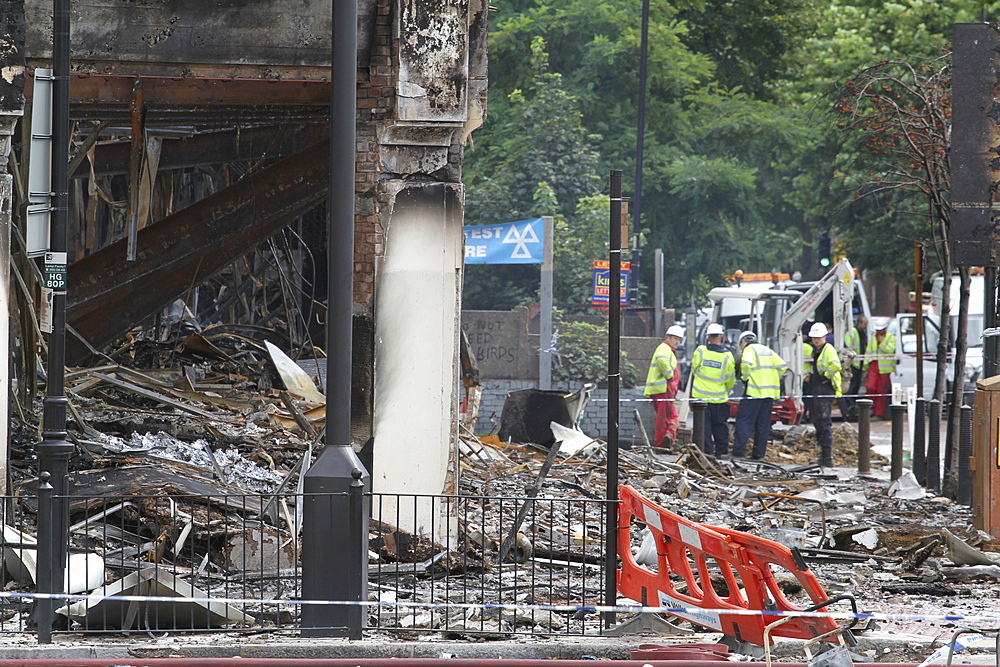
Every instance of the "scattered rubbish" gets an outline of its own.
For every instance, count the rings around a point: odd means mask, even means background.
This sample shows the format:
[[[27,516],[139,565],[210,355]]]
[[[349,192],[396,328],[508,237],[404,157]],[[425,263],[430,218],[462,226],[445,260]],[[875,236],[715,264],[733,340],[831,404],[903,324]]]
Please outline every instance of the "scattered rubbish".
[[[998,561],[990,558],[980,550],[976,549],[957,537],[946,528],[942,528],[940,532],[947,550],[946,554],[947,558],[957,565],[996,565],[1000,564]]]
[[[910,470],[906,470],[899,478],[890,484],[887,492],[890,497],[909,500],[922,499],[926,497],[926,493]]]
[[[651,569],[657,567],[657,551],[653,533],[646,526],[642,531],[642,540],[638,549],[634,554],[634,558],[636,563]]]
[[[596,440],[585,434],[576,427],[570,428],[553,421],[550,426],[555,441],[560,444],[560,451],[567,456],[571,456],[578,453],[588,446],[594,444]]]
[[[874,549],[878,544],[879,540],[877,531],[872,528],[853,534],[851,537],[853,541],[870,550]]]
[[[206,629],[229,625],[249,625],[255,621],[253,617],[221,602],[207,602],[208,594],[162,568],[148,567],[98,589],[80,601],[61,608],[56,612],[90,628],[100,627],[119,630]],[[193,599],[177,602],[157,600],[116,599],[124,596],[179,597]]]
[[[589,396],[595,385],[588,383],[575,393],[548,390],[530,389],[514,391],[507,395],[501,414],[500,428],[498,435],[501,441],[520,443],[532,443],[546,447],[550,446],[556,441],[549,424],[554,422],[568,428],[573,428],[589,400]]]
[[[965,630],[966,634],[960,638],[955,635],[949,643],[936,649],[924,660],[916,667],[928,667],[929,665],[942,663],[951,664],[951,657],[954,652],[973,647],[995,648],[995,638],[989,638],[975,632]]]
[[[886,584],[880,587],[882,591],[891,594],[928,595],[933,596],[952,596],[958,594],[955,590],[939,583],[906,582],[898,583]]]
[[[811,659],[808,663],[810,667],[852,667],[854,662],[847,647],[839,644],[819,654]]]
[[[278,374],[288,391],[311,403],[318,404],[325,404],[325,397],[316,387],[315,383],[309,375],[280,349],[269,341],[264,341],[265,345]]]
[[[98,366],[68,370],[67,393],[73,418],[69,434],[78,452],[71,460],[69,588],[91,596],[63,610],[73,621],[94,629],[154,629],[168,608],[107,599],[125,591],[211,599],[213,593],[256,576],[276,600],[280,591],[263,582],[272,573],[294,572],[300,561],[301,506],[291,497],[318,449],[326,415],[320,380],[324,359],[293,361],[285,350],[312,350],[259,328],[217,326],[158,339],[131,338]],[[826,473],[810,463],[818,454],[813,428],[775,426],[766,462],[719,460],[690,445],[658,450],[638,443],[619,452],[619,479],[661,509],[685,519],[685,529],[722,542],[729,551],[705,552],[711,581],[702,581],[706,607],[737,593],[776,602],[780,610],[809,608],[822,597],[850,594],[881,611],[904,614],[950,612],[957,589],[965,613],[991,613],[1000,579],[1000,543],[971,527],[969,508],[929,497],[909,471],[891,485],[883,473],[864,478]],[[372,600],[463,602],[473,586],[481,602],[581,603],[603,584],[602,557],[607,530],[605,498],[608,447],[576,426],[592,386],[576,392],[513,392],[503,412],[500,437],[477,437],[471,430],[482,386],[470,368],[463,426],[455,448],[454,506],[439,514],[457,543],[428,538],[418,526],[372,521],[369,543]],[[4,532],[3,560],[15,593],[34,587],[34,426],[11,438],[11,477],[20,512]],[[407,627],[457,634],[474,621],[480,632],[501,635],[526,626],[552,633],[593,612],[536,617],[525,611],[382,609],[371,613],[383,628]],[[690,557],[657,541],[648,515],[634,517],[619,552],[657,577],[664,549],[679,563]],[[251,625],[262,617],[256,610],[192,604],[179,614],[171,607],[169,626],[198,628]],[[705,630],[704,619],[618,614],[612,634],[689,634]],[[856,465],[857,439],[853,425],[836,425],[834,458],[839,467]],[[650,595],[649,604],[693,604],[689,583],[674,579],[663,600]],[[725,554],[738,553],[774,578],[750,584]],[[880,624],[887,631],[939,633],[930,621],[889,621]],[[558,573],[570,584],[549,585],[545,596],[530,587],[539,572]],[[838,656],[827,650],[813,662],[832,661]],[[885,464],[873,453],[873,468]]]

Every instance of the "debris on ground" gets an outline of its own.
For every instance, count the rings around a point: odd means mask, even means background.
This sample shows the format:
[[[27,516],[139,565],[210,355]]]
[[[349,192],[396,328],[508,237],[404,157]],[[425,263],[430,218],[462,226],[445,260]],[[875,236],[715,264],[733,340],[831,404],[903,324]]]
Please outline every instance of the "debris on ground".
[[[299,559],[300,508],[279,493],[292,491],[317,450],[325,419],[321,379],[324,358],[292,360],[287,352],[258,331],[209,327],[169,341],[132,338],[93,368],[70,369],[66,376],[70,415],[69,438],[74,443],[71,551],[101,556],[103,577],[90,590],[95,607],[65,609],[70,618],[83,623],[106,617],[108,627],[135,627],[135,610],[108,607],[101,599],[114,591],[153,590],[210,594],[250,571],[291,571]],[[834,470],[816,467],[818,448],[812,426],[775,427],[765,461],[718,460],[689,445],[666,450],[639,445],[619,451],[619,479],[664,508],[699,524],[749,533],[797,549],[829,594],[852,593],[864,611],[939,616],[960,606],[965,614],[989,613],[1000,592],[1000,541],[971,527],[971,509],[931,496],[909,475],[891,485],[885,473],[860,478],[851,472],[857,461],[857,430],[843,421],[834,425]],[[606,493],[607,445],[576,428],[574,417],[588,393],[586,389],[559,397],[560,420],[544,414],[544,443],[516,443],[461,430],[456,495],[440,528],[426,529],[397,517],[373,516],[368,544],[372,600],[582,605],[603,585],[602,559],[607,516],[602,501]],[[559,632],[586,616],[503,611],[379,607],[370,621],[380,627],[434,630],[457,637],[474,624],[477,634],[503,636],[517,628],[534,627],[536,632]],[[20,497],[5,543],[17,539],[24,547],[4,550],[11,590],[30,590],[34,511],[36,423],[12,425],[10,476]],[[235,610],[225,607],[185,610],[190,623],[250,625],[267,621],[274,609]],[[944,621],[899,621],[879,623],[882,630],[945,637],[952,629]],[[794,603],[811,604],[792,578],[777,576],[783,591]],[[280,599],[287,593],[276,582],[258,581],[254,592]],[[193,499],[242,495],[255,502],[198,502]],[[170,564],[170,577],[147,571],[141,563]],[[889,464],[873,450],[870,463],[876,472]],[[564,583],[542,589],[532,584],[542,577]],[[644,538],[640,529],[633,531],[633,551],[639,552]],[[167,503],[169,494],[188,494],[192,501]],[[278,610],[287,623],[295,608]],[[22,618],[27,609],[4,610]],[[689,631],[696,626],[669,619]]]

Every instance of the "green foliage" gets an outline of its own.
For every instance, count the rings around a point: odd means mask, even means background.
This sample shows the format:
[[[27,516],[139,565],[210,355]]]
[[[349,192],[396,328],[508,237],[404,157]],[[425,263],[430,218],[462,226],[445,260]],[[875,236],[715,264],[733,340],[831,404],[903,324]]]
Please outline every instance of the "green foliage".
[[[651,0],[644,167],[642,285],[651,286],[653,248],[664,249],[664,289],[667,306],[685,306],[734,271],[801,270],[805,277],[817,277],[814,240],[826,231],[858,267],[895,271],[908,257],[913,237],[933,236],[910,191],[876,191],[856,200],[857,187],[877,171],[830,109],[846,79],[878,62],[936,58],[946,51],[954,21],[1000,20],[999,0]],[[490,19],[490,103],[488,120],[465,157],[469,225],[550,214],[556,219],[556,301],[581,304],[589,292],[589,262],[606,256],[608,215],[605,183],[610,169],[623,169],[625,197],[635,198],[631,182],[635,160],[641,0],[495,0]],[[533,300],[538,272],[524,267],[475,267],[491,276],[481,284],[474,270],[466,274],[466,298],[473,292],[494,302]]]
[[[849,137],[843,152],[851,158],[853,169],[844,175],[844,184],[855,191],[854,213],[863,212],[865,217],[846,220],[842,226],[847,240],[873,264],[877,261],[884,274],[894,274],[902,280],[912,272],[909,251],[916,240],[931,240],[931,259],[941,256],[950,218],[948,199],[950,175],[948,160],[951,118],[950,58],[929,60],[913,58],[910,62],[886,61],[857,73],[844,84],[835,107],[842,128]]]
[[[757,99],[769,99],[778,94],[787,74],[791,58],[804,44],[807,35],[815,34],[820,18],[819,3],[809,0],[759,0],[755,2],[734,2],[727,0],[714,0],[681,10],[678,15],[688,25],[688,35],[685,42],[693,51],[709,56],[715,64],[715,79],[721,86],[731,88],[739,86]]]
[[[467,188],[466,225],[479,225],[525,219],[548,215],[553,216],[562,234],[575,229],[574,218],[582,202],[590,201],[601,190],[601,180],[597,175],[598,155],[594,146],[600,138],[585,131],[576,98],[565,91],[561,75],[549,71],[544,43],[540,37],[531,41],[530,77],[524,89],[516,89],[507,96],[507,104],[490,113],[495,120],[477,135],[480,149],[470,153],[464,178]],[[473,309],[504,309],[537,300],[539,275],[537,266],[471,266],[467,268],[463,298],[466,307]],[[566,271],[575,272],[577,267],[560,261],[557,253],[554,281],[560,299],[572,292]],[[602,247],[588,235],[578,234],[577,250]],[[582,227],[592,226],[592,220],[585,217]],[[562,248],[561,235],[557,233],[557,242]]]
[[[587,304],[590,300],[592,285],[592,264],[594,260],[608,258],[608,226],[610,199],[607,195],[599,194],[580,199],[573,219],[555,219],[555,236],[557,244],[554,250],[554,298],[557,303],[563,304],[566,311],[586,311],[586,307],[570,308],[570,304]]]
[[[557,314],[554,319],[556,352],[553,365],[553,378],[558,381],[604,382],[608,373],[607,363],[608,355],[607,341],[608,337],[607,323],[597,324],[568,320]],[[639,371],[628,359],[627,354],[622,350],[620,365],[621,387],[633,387],[639,380]]]

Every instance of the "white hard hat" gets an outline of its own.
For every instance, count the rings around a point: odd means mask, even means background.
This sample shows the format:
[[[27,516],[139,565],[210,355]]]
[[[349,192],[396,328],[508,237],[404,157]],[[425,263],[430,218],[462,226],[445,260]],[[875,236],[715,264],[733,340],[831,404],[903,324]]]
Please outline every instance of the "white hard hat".
[[[724,335],[725,331],[722,325],[718,323],[711,323],[707,325],[706,334],[707,336]]]
[[[872,320],[873,327],[877,330],[886,330],[890,323],[890,318],[886,317],[873,317]]]
[[[829,332],[825,324],[821,322],[817,322],[812,325],[809,331],[808,336],[811,338],[819,338],[827,336]]]
[[[752,331],[745,331],[740,334],[739,339],[741,341],[748,340],[752,341],[756,340],[756,334]]]
[[[686,333],[684,328],[678,325],[673,325],[666,330],[666,336],[674,336],[680,338],[684,338]]]

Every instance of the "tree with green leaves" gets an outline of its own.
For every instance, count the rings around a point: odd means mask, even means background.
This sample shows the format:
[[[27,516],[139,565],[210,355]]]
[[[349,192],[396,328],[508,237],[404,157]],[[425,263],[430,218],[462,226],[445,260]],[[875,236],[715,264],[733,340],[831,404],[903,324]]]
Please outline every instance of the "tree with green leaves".
[[[602,184],[597,172],[599,159],[595,147],[600,138],[584,129],[577,99],[565,90],[561,75],[550,71],[544,40],[536,37],[531,44],[531,76],[525,88],[510,91],[505,103],[491,107],[492,122],[477,137],[478,149],[470,155],[464,177],[467,189],[466,225],[482,225],[550,215],[557,219],[557,228],[565,229],[576,216],[581,204],[601,192]],[[523,265],[501,266],[484,265],[467,267],[463,298],[467,309],[505,309],[537,299],[538,268]],[[557,259],[565,253],[556,252],[555,277],[557,298],[565,298],[566,273],[576,267],[566,267]],[[576,248],[594,246],[593,241],[588,235]],[[583,228],[592,227],[584,215]]]
[[[854,137],[856,168],[852,185],[859,199],[882,200],[881,206],[887,206],[877,225],[868,225],[867,244],[891,252],[900,240],[925,244],[941,268],[943,277],[941,312],[951,313],[950,294],[952,263],[949,242],[950,222],[950,170],[949,159],[951,128],[951,54],[932,60],[886,61],[861,71],[845,83],[835,111],[842,117],[840,125]],[[952,386],[959,396],[963,385],[966,354],[970,272],[967,266],[959,269],[961,284],[952,381]],[[950,353],[951,317],[941,317],[934,398],[943,401]],[[957,449],[960,401],[953,400],[948,403],[948,429],[946,447],[951,472],[957,472]]]

